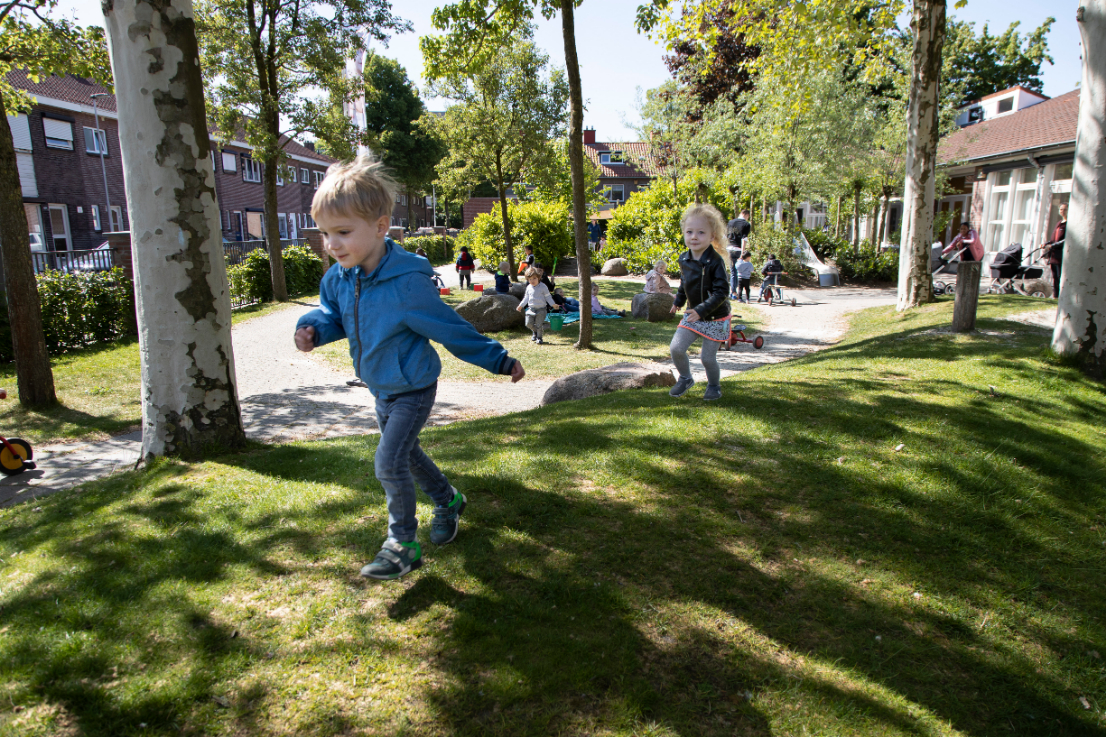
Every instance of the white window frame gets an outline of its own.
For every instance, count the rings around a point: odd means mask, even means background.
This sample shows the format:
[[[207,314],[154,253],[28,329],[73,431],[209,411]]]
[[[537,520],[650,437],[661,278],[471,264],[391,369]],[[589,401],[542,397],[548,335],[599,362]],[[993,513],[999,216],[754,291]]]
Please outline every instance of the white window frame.
[[[51,240],[54,244],[54,250],[58,250],[56,242],[59,238],[64,239],[66,245],[64,249],[67,251],[72,249],[72,235],[68,215],[68,207],[64,204],[50,203],[48,207],[50,218]],[[54,221],[53,214],[55,211],[60,212],[63,218],[64,232],[59,236],[54,227]]]
[[[301,168],[300,171],[301,180],[301,184],[311,184],[310,170],[306,168]]]
[[[244,182],[255,183],[261,183],[262,171],[261,163],[247,156],[242,156],[242,174]]]
[[[281,239],[288,239],[290,230],[288,215],[284,213],[278,213],[278,234]]]
[[[7,118],[12,135],[14,147],[17,152],[32,152],[32,140],[30,132],[29,119],[26,114],[18,114],[16,115],[8,115]]]
[[[216,155],[216,151],[213,149],[211,149],[210,154],[213,172],[218,173],[218,169]]]
[[[231,211],[230,231],[236,234],[239,240],[245,240],[245,223],[242,211]],[[238,227],[235,229],[236,223]]]
[[[314,189],[318,189],[321,183],[324,178],[324,173],[319,171],[313,171],[313,185]]]
[[[284,172],[282,166],[278,165],[276,168],[276,186],[284,187]]]
[[[607,151],[599,154],[601,164],[608,165],[621,165],[625,163],[623,153],[622,151]]]
[[[985,230],[983,234],[985,252],[989,253],[1001,250],[1013,242],[1013,231],[1016,226],[1025,226],[1028,239],[1032,241],[1034,213],[1039,206],[1039,201],[1035,201],[1031,204],[1029,220],[1014,220],[1014,214],[1019,194],[1038,190],[1039,178],[1039,171],[1031,166],[989,173],[986,197]],[[995,197],[1000,194],[1006,194],[1006,201],[1001,213],[995,210]],[[1026,170],[1034,172],[1034,177],[1028,182],[1021,181]],[[997,227],[1003,228],[1001,241],[995,242]],[[1022,243],[1025,252],[1033,248],[1033,242]],[[998,184],[1003,175],[1009,175],[1009,182],[1005,184]]]
[[[612,203],[616,202],[623,203],[625,202],[625,185],[620,183],[616,183],[607,185],[607,196],[608,202]],[[621,197],[615,199],[614,194],[616,191],[620,193]]]
[[[102,231],[101,223],[100,210],[98,205],[94,204],[91,207],[91,211],[94,230],[98,232]]]
[[[222,168],[223,173],[236,173],[238,168],[237,165],[237,155],[231,152],[221,151]]]
[[[111,220],[112,232],[121,232],[125,230],[123,218],[122,206],[111,206]]]
[[[45,139],[47,148],[51,148],[67,150],[73,150],[74,146],[73,139],[73,125],[70,121],[65,121],[44,117],[42,119]],[[68,130],[68,135],[51,135],[51,133],[63,133],[62,129],[58,126],[66,126]],[[53,131],[49,130],[53,127]]]

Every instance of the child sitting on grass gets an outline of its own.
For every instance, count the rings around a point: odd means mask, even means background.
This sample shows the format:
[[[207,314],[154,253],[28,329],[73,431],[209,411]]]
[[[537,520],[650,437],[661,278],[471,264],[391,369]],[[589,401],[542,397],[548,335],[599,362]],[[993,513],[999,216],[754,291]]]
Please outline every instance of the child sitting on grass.
[[[601,305],[598,297],[599,291],[599,283],[593,282],[591,286],[592,292],[591,310],[593,315],[600,316],[625,316],[625,311],[612,308],[608,308]]]
[[[579,301],[573,298],[566,297],[562,288],[554,288],[553,296],[554,302],[564,310],[570,312],[580,312],[580,305]]]
[[[513,383],[525,376],[523,365],[494,340],[482,335],[441,300],[432,282],[433,269],[427,260],[409,253],[386,237],[398,185],[368,156],[359,156],[355,161],[332,165],[313,198],[311,213],[323,237],[325,250],[339,262],[328,270],[320,283],[320,307],[300,317],[293,340],[301,352],[348,337],[355,372],[373,393],[380,434],[374,458],[375,473],[386,493],[389,518],[387,539],[373,561],[361,568],[361,576],[377,579],[394,579],[422,566],[422,551],[417,539],[415,480],[435,504],[429,540],[439,546],[454,540],[467,501],[420,447],[418,436],[433,409],[441,363],[430,341],[437,341],[457,357],[496,374],[510,375]]]
[[[539,271],[534,267],[529,267],[525,273],[528,283],[525,294],[517,309],[519,312],[526,308],[526,327],[532,330],[532,341],[540,345],[543,344],[543,330],[548,308],[559,309],[548,289],[541,281]]]
[[[682,279],[670,312],[674,313],[686,303],[690,304],[670,343],[670,353],[679,375],[677,383],[670,391],[670,396],[679,397],[686,393],[694,383],[687,353],[688,348],[699,337],[703,338],[700,357],[706,373],[708,383],[703,400],[721,399],[720,370],[717,360],[717,352],[721,344],[729,339],[729,284],[724,260],[727,242],[726,225],[718,209],[708,204],[692,204],[686,209],[681,222],[685,245],[689,248],[678,259]]]

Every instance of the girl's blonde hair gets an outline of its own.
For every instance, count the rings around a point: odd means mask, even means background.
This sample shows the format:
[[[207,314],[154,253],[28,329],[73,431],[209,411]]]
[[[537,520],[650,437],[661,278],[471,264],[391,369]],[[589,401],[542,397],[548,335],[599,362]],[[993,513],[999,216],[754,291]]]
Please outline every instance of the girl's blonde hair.
[[[681,231],[689,219],[693,217],[703,218],[707,224],[707,228],[711,235],[711,244],[714,249],[725,260],[727,254],[726,247],[728,241],[725,222],[719,210],[714,205],[703,203],[691,203],[685,210],[681,220]]]
[[[654,265],[654,270],[659,270],[663,267],[665,270],[667,267],[667,263],[663,260],[657,260]]]

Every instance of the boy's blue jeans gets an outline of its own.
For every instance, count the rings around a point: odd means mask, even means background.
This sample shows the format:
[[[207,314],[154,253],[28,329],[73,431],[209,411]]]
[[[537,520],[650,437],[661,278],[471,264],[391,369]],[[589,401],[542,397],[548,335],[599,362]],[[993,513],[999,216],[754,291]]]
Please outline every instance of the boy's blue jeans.
[[[385,490],[389,515],[388,537],[399,542],[415,541],[417,529],[415,480],[437,506],[447,506],[453,500],[453,491],[448,479],[420,447],[418,436],[434,405],[437,383],[427,388],[386,399],[377,398],[375,406],[381,436],[374,458],[375,474]]]

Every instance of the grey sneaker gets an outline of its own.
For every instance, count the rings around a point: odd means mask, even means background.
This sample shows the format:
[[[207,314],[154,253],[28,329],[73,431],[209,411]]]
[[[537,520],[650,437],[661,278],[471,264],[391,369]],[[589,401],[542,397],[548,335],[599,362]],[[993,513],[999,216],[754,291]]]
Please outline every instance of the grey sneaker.
[[[430,541],[436,545],[444,545],[454,540],[458,532],[459,520],[467,504],[467,500],[465,496],[454,489],[454,498],[447,507],[435,507],[431,524]]]
[[[681,376],[670,391],[670,396],[677,397],[683,396],[694,383],[694,378]]]
[[[364,577],[382,580],[394,580],[422,566],[422,557],[421,548],[418,542],[401,543],[392,539],[387,539],[374,560],[361,569],[360,575]]]
[[[704,393],[703,398],[706,401],[718,400],[722,397],[722,393],[719,385],[708,385]]]

